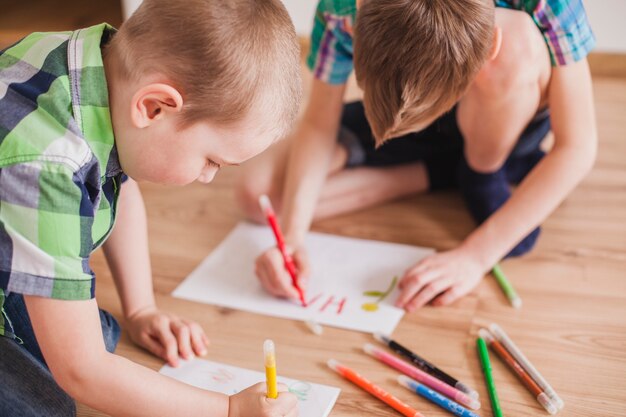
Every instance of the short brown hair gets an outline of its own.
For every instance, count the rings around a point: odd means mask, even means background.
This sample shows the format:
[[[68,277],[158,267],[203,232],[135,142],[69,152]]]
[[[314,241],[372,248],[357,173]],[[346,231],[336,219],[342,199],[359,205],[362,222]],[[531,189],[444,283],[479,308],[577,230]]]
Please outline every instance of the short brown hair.
[[[394,137],[424,128],[426,124],[452,108],[466,90],[488,56],[493,41],[494,29],[494,4],[492,0],[365,0],[358,13],[354,34],[355,71],[359,84],[364,90],[364,104],[367,117],[378,146]]]
[[[297,114],[301,96],[301,73],[299,59],[299,44],[293,24],[282,2],[278,0],[145,0],[113,37],[108,49],[116,51],[122,63],[122,73],[129,77],[138,78],[146,74],[155,73],[163,74],[182,93],[184,101],[181,120],[185,126],[204,119],[226,124],[241,120],[252,107],[261,108],[274,116],[265,122],[281,136],[288,132]]]

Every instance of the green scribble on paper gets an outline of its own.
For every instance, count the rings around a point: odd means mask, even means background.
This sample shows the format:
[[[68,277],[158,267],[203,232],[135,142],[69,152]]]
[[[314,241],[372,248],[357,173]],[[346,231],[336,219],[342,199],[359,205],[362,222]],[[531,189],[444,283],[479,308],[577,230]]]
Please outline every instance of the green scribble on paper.
[[[387,290],[383,292],[374,290],[375,291],[366,291],[362,294],[365,296],[372,297],[379,297],[373,302],[369,302],[365,303],[360,307],[364,310],[370,312],[376,312],[379,308],[379,304],[394,290],[398,280],[397,276],[394,276]]]
[[[297,381],[288,386],[288,391],[293,394],[297,397],[299,401],[307,401],[308,394],[312,387],[309,383],[301,381]]]

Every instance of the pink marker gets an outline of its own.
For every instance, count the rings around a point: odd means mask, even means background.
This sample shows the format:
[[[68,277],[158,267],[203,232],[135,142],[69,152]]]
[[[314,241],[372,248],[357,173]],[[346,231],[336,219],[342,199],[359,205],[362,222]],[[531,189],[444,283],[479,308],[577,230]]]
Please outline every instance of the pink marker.
[[[373,345],[368,343],[363,348],[366,353],[370,355],[389,366],[422,383],[463,405],[475,410],[480,409],[480,402],[470,397],[464,393],[456,389],[436,378],[426,373],[406,362],[380,349]]]

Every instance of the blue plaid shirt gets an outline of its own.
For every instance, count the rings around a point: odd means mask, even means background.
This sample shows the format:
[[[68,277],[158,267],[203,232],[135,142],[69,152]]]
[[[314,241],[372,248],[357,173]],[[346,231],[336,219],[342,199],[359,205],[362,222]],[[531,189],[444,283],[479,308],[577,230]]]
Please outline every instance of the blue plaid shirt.
[[[591,29],[581,0],[495,0],[495,6],[524,11],[530,15],[545,39],[553,66],[567,65],[585,58],[595,44],[595,39]],[[311,47],[307,60],[307,65],[312,71],[315,78],[331,84],[342,84],[346,82],[353,69],[353,28],[357,15],[356,0],[320,0],[316,11],[311,39]]]

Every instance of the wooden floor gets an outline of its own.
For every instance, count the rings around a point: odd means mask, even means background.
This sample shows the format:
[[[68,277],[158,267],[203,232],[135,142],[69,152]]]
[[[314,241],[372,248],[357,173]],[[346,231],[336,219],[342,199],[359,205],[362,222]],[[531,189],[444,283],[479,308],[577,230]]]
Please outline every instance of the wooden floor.
[[[0,2],[2,13],[0,13],[0,50],[30,33],[37,31],[54,31],[69,30],[86,27],[104,22],[118,27],[122,21],[122,16],[120,0],[101,0],[97,2],[76,0],[33,0],[17,1],[10,0]]]
[[[601,150],[593,172],[544,224],[537,248],[527,257],[502,263],[525,303],[520,312],[512,309],[491,277],[486,278],[474,292],[452,306],[443,308],[426,308],[404,317],[393,336],[479,391],[483,402],[482,417],[491,415],[485,388],[474,345],[478,328],[495,321],[505,329],[561,395],[567,405],[559,416],[624,416],[626,412],[626,137],[626,79],[594,79]],[[341,379],[326,368],[325,361],[332,357],[351,366],[430,417],[450,415],[394,384],[395,373],[360,352],[362,343],[372,341],[369,335],[326,327],[323,337],[314,336],[300,323],[174,299],[169,294],[242,218],[233,201],[232,184],[238,169],[225,169],[212,184],[173,188],[141,184],[148,211],[155,289],[159,306],[201,322],[212,340],[208,359],[259,370],[262,340],[271,336],[279,348],[279,370],[285,376],[338,386],[343,389],[331,417],[362,415],[389,416],[399,415]],[[314,224],[315,231],[447,249],[457,245],[473,227],[469,216],[455,192],[418,196]],[[498,359],[493,358],[494,371],[503,410],[507,416],[538,416],[547,414]],[[91,262],[98,276],[97,298],[100,306],[121,319],[121,308],[101,252]],[[158,371],[162,362],[131,344],[124,333],[117,353]],[[80,405],[80,416],[102,415]],[[0,42],[9,40],[4,24],[0,24]]]

